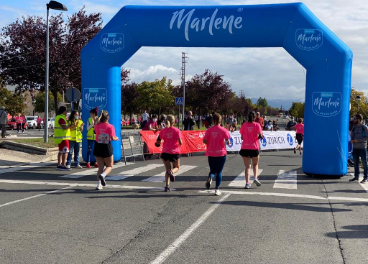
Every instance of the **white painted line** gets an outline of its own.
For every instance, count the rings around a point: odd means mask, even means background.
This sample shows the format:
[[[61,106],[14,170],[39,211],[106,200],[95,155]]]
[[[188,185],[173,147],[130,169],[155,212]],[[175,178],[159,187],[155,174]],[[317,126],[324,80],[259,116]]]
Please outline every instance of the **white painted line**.
[[[349,202],[367,202],[368,204],[368,199],[364,198],[346,197],[339,197],[329,196],[328,198],[320,196],[310,195],[293,194],[281,193],[272,193],[262,192],[242,191],[227,191],[222,189],[221,192],[225,194],[228,193],[228,194],[241,195],[250,195],[271,196],[279,197],[298,198],[310,199],[321,200],[333,200]],[[208,190],[201,190],[203,191],[199,191],[199,193],[212,194],[214,193],[214,191]]]
[[[95,189],[96,185],[97,184],[78,183],[55,182],[50,181],[50,182],[37,181],[33,181],[13,180],[0,180],[0,183],[17,184],[39,185],[56,186],[60,186],[81,187],[86,187]],[[126,189],[153,190],[164,190],[164,188],[158,187],[137,186],[133,186],[115,185],[108,184],[103,188],[120,189]]]
[[[275,181],[273,188],[284,189],[297,189],[297,171],[292,171],[286,172],[283,170],[279,170],[277,179]]]
[[[218,200],[216,204],[212,205],[205,213],[201,215],[199,219],[198,219],[182,234],[171,244],[154,260],[149,264],[160,264],[162,263],[172,254],[189,238],[191,234],[195,232],[207,219],[216,209],[216,208],[230,196],[230,194],[228,193]]]
[[[59,190],[56,190],[48,192],[41,194],[36,195],[29,197],[25,198],[10,202],[0,205],[0,208],[3,207],[17,203],[24,201],[25,201],[36,198],[44,196],[48,194],[50,194],[62,191],[63,190],[71,188],[70,186],[63,188]]]
[[[238,175],[228,186],[233,187],[244,187],[246,182],[245,181],[245,171],[244,171]],[[252,182],[254,179],[253,170],[251,170],[250,175],[251,178],[250,179]],[[263,171],[263,169],[259,169],[258,172],[258,177]]]
[[[49,162],[47,163],[32,163],[22,166],[9,168],[7,169],[2,169],[0,170],[0,174],[9,173],[18,171],[22,170],[31,169],[39,167],[44,167],[50,165],[57,164],[54,162]]]
[[[92,169],[80,171],[66,175],[62,176],[58,176],[61,178],[67,178],[74,179],[81,178],[83,177],[97,174],[98,168],[93,168],[95,169]],[[114,165],[113,169],[119,168],[125,166],[125,163],[123,162],[121,163],[117,163],[119,164]],[[135,164],[133,163],[127,163],[127,167],[129,165]]]
[[[105,179],[107,180],[110,181],[116,181],[123,180],[130,177],[134,176],[141,173],[145,172],[164,166],[163,164],[148,164],[148,165],[130,170],[122,172],[117,175],[113,176],[109,176]]]
[[[360,180],[363,179],[364,175],[363,173],[360,173],[359,177],[360,176],[359,182],[358,180],[359,183],[366,192],[368,193],[368,183],[360,183]],[[350,175],[354,177],[354,173],[350,173]]]
[[[143,180],[143,182],[164,182],[165,180],[165,173],[167,172],[163,172],[158,174]],[[198,166],[182,165],[177,173],[175,173],[175,176],[181,175],[182,174],[197,167]]]

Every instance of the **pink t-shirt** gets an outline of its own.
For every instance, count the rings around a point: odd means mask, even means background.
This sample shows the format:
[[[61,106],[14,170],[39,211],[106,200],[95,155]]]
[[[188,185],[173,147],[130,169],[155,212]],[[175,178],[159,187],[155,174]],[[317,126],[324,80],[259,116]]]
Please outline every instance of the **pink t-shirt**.
[[[262,129],[259,123],[251,122],[247,122],[242,125],[240,131],[241,136],[242,134],[243,140],[241,148],[241,149],[258,150],[259,148],[259,134],[262,133]]]
[[[99,123],[95,125],[94,128],[96,135],[96,142],[103,144],[107,144],[111,141],[111,137],[115,137],[115,129],[113,125],[106,123]]]
[[[182,134],[181,134],[180,130],[174,127],[168,127],[170,128],[165,128],[161,130],[159,135],[161,140],[163,140],[163,146],[162,153],[175,154],[180,154],[180,149],[179,142],[178,140],[182,138]]]
[[[296,133],[301,134],[305,135],[304,134],[304,124],[300,123],[299,123],[295,125],[296,131]]]
[[[224,128],[218,125],[215,125],[207,130],[204,139],[207,140],[207,148],[205,156],[217,157],[221,157],[226,155],[227,153],[225,145],[225,140],[231,139],[230,138],[230,134],[227,129]]]

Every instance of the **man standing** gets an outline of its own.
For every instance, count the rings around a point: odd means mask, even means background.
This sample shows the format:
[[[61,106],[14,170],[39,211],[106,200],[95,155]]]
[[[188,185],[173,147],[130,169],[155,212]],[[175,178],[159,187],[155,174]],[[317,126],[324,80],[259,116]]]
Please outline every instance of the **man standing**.
[[[146,109],[142,115],[142,122],[146,121],[147,123],[148,121],[148,116],[149,116],[146,111]]]
[[[0,124],[1,136],[2,138],[6,138],[6,125],[8,122],[8,116],[5,110],[5,108],[3,105],[0,109]]]
[[[351,142],[353,145],[354,172],[354,178],[349,181],[358,181],[359,179],[360,172],[359,171],[360,164],[359,159],[361,159],[364,172],[364,177],[361,183],[366,183],[367,181],[368,176],[367,171],[367,148],[368,134],[368,130],[366,126],[362,124],[362,120],[363,118],[361,114],[358,114],[354,117],[356,117],[356,122],[351,132]]]
[[[289,132],[296,124],[296,123],[293,116],[292,118],[291,116],[291,120],[287,123],[287,126],[286,128]]]
[[[184,130],[193,130],[193,128],[195,124],[195,123],[192,116],[192,112],[190,111],[188,111],[185,119],[183,120]]]
[[[261,117],[260,112],[257,112],[256,115],[256,117],[254,121],[255,122],[260,124],[262,129],[263,129],[265,125],[264,123],[264,119]]]

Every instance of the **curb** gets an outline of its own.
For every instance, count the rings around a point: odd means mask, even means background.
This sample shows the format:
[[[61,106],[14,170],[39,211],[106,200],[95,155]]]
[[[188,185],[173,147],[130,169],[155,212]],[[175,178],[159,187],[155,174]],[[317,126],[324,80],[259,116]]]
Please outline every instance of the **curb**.
[[[27,153],[41,155],[56,155],[58,151],[58,148],[43,148],[30,145],[11,141],[3,141],[0,143],[0,147],[11,150],[24,152]]]

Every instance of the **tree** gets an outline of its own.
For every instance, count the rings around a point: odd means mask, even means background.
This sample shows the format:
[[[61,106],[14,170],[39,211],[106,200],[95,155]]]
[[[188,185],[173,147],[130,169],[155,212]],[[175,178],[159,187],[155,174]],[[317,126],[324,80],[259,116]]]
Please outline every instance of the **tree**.
[[[129,113],[130,115],[130,119],[132,119],[132,117],[133,111],[137,110],[137,107],[136,100],[135,100],[139,95],[137,91],[137,87],[139,85],[133,82],[134,83],[127,84],[123,84],[121,89],[122,111],[124,113]]]
[[[264,98],[260,97],[257,101],[256,105],[258,105],[256,106],[262,108],[262,107],[266,108],[268,106],[268,102],[267,102],[266,98]]]
[[[35,112],[44,112],[45,108],[45,92],[39,92],[34,98],[35,102],[36,100],[35,107]],[[51,93],[49,93],[49,111],[56,111],[55,104],[54,95]],[[57,95],[58,96],[58,100],[56,101],[62,101],[62,96],[59,92]]]
[[[304,115],[305,103],[297,102],[293,102],[291,107],[289,111],[290,112],[292,116],[302,118],[304,118]]]
[[[3,78],[6,84],[16,85],[16,92],[19,94],[26,90],[33,92],[36,88],[44,92],[45,66],[45,53],[46,23],[44,18],[39,16],[23,17],[3,28],[0,34],[0,74]],[[71,87],[81,89],[81,72],[80,53],[82,48],[100,31],[102,24],[102,19],[100,13],[87,14],[83,7],[79,12],[75,13],[65,22],[62,15],[51,16],[49,21],[50,27],[50,71],[49,88],[54,97],[54,105],[58,106],[58,98],[57,94],[62,92]]]
[[[353,88],[351,90],[351,95],[350,100],[351,106],[350,115],[354,115],[358,113],[362,114],[365,119],[368,118],[368,99],[363,92],[358,91]],[[360,96],[361,100],[359,102],[359,112],[358,109],[358,102],[356,99],[357,96]]]
[[[25,109],[25,98],[24,96],[20,96],[15,94],[3,87],[0,87],[0,106],[5,106],[7,113],[8,113],[13,116],[17,114],[18,113],[23,113]]]

